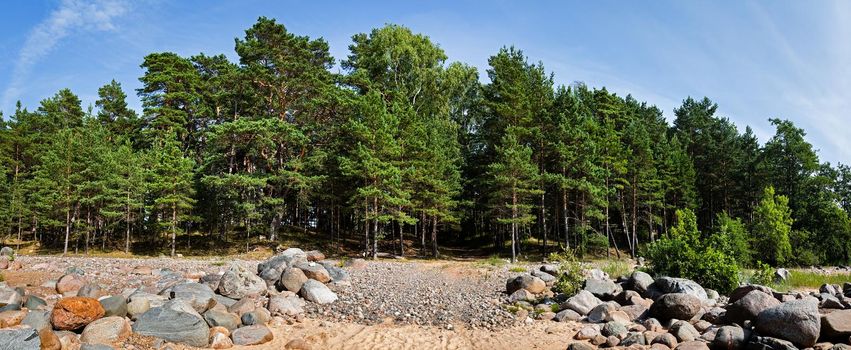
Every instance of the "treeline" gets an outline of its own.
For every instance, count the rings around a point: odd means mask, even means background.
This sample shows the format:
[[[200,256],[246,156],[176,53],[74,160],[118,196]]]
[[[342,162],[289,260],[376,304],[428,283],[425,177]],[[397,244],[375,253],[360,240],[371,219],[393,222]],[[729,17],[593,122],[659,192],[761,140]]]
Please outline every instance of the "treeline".
[[[133,242],[167,248],[174,254],[178,237],[200,236],[206,241],[251,243],[259,235],[275,242],[280,232],[307,231],[322,233],[330,242],[359,239],[365,254],[401,253],[412,244],[423,254],[439,254],[438,243],[447,239],[516,255],[531,249],[553,250],[556,246],[584,251],[614,247],[634,255],[647,243],[667,234],[678,209],[694,209],[701,231],[713,235],[732,221],[743,227],[743,259],[764,260],[757,232],[766,231],[788,241],[792,250],[772,263],[847,263],[851,246],[851,172],[847,166],[821,163],[802,130],[785,120],[771,119],[778,133],[762,146],[748,127],[743,133],[729,120],[716,115],[717,106],[708,99],[685,99],[670,126],[656,106],[583,85],[555,86],[552,74],[513,47],[502,48],[490,58],[486,85],[474,67],[451,61],[435,42],[402,26],[391,25],[353,36],[349,55],[339,63],[344,73],[332,73],[335,63],[324,40],[295,35],[273,20],[261,18],[234,43],[239,62],[230,62],[224,55],[183,57],[169,52],[148,54],[142,63],[141,114],[129,109],[121,85],[114,81],[101,88],[95,106],[84,110],[78,97],[66,89],[45,100],[33,111],[20,106],[6,118],[0,134],[2,169],[0,225],[9,236],[49,246],[132,250]],[[758,209],[770,187],[787,200],[789,229],[785,231]]]

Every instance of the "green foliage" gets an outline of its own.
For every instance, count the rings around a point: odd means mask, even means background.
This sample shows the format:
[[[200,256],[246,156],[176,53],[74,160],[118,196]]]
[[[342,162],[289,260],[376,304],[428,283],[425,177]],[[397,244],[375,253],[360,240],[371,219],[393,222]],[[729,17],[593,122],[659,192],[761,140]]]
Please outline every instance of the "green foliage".
[[[510,272],[520,273],[521,272],[525,272],[526,270],[527,269],[521,266],[514,266],[509,269]]]
[[[659,240],[647,246],[645,253],[649,259],[651,270],[654,274],[668,276],[688,278],[693,280],[706,287],[717,290],[722,293],[730,292],[738,285],[740,276],[739,267],[734,259],[713,247],[703,243],[700,239],[700,233],[697,229],[696,217],[690,210],[679,210],[677,214],[677,223],[671,230],[670,235]]]
[[[751,230],[754,238],[753,247],[767,262],[776,266],[785,264],[791,256],[792,252],[789,237],[793,220],[792,220],[787,197],[775,194],[774,188],[769,186],[763,191],[763,197],[755,211]]]
[[[632,267],[628,262],[621,260],[605,261],[599,268],[604,272],[608,274],[611,278],[616,279],[622,276],[627,276],[633,271]]]
[[[772,285],[774,281],[774,274],[775,270],[771,266],[760,261],[757,261],[754,267],[754,272],[752,276],[750,276],[749,281],[750,284],[754,284],[768,286]]]
[[[559,273],[552,289],[557,292],[562,293],[569,296],[573,295],[583,287],[584,278],[582,271],[582,265],[577,259],[574,251],[567,250],[557,253],[551,253],[546,261],[558,264]]]
[[[722,213],[717,216],[716,223],[717,231],[709,237],[709,245],[723,253],[731,257],[741,266],[750,266],[751,258],[752,253],[750,248],[749,235],[741,219],[736,218],[732,218],[725,213]]]

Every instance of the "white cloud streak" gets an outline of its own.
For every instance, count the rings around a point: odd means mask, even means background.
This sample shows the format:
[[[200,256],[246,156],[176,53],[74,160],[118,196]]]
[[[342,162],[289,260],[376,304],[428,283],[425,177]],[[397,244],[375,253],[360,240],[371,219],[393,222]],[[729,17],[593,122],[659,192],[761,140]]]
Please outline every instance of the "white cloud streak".
[[[30,72],[40,59],[47,55],[68,36],[76,33],[90,31],[112,31],[116,29],[114,20],[128,12],[128,6],[125,2],[117,0],[62,0],[60,6],[30,32],[16,59],[10,82],[5,89],[2,96],[2,106],[11,106],[14,100],[19,98],[25,89],[24,84]]]

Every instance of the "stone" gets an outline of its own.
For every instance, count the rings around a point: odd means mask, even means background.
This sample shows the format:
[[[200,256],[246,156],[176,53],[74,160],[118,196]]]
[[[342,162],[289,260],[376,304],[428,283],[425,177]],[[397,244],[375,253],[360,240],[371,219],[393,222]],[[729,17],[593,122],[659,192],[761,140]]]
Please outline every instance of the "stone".
[[[277,316],[294,316],[305,313],[303,308],[305,304],[304,300],[293,294],[282,294],[280,295],[275,295],[270,298],[268,302],[267,307],[271,314]]]
[[[218,286],[219,286],[222,275],[218,274],[208,274],[203,276],[199,279],[199,283],[205,284],[213,290],[218,290]]]
[[[60,340],[58,336],[50,329],[46,328],[38,331],[40,342],[41,350],[62,350],[62,345]]]
[[[559,266],[554,264],[545,264],[541,266],[540,266],[539,270],[554,276],[558,276],[560,274],[559,271]]]
[[[621,341],[619,345],[626,347],[634,345],[646,345],[646,338],[643,333],[637,332],[629,332]]]
[[[310,262],[318,262],[326,259],[325,255],[321,252],[317,250],[306,251],[306,259]]]
[[[47,306],[47,304],[45,300],[37,296],[33,295],[29,295],[28,297],[27,295],[26,301],[23,306],[27,308],[27,309],[32,310],[41,309]]]
[[[821,335],[826,338],[839,338],[841,337],[847,339],[851,334],[851,310],[838,310],[821,316]]]
[[[213,349],[228,349],[233,347],[233,342],[228,335],[220,333],[216,333],[212,335],[211,334],[209,342],[210,343],[209,347]]]
[[[225,309],[228,308],[237,302],[238,300],[233,299],[216,294],[215,293],[214,298],[215,300],[217,305],[222,305]]]
[[[81,343],[77,334],[69,331],[56,331],[55,334],[59,339],[61,345],[61,349],[80,349]]]
[[[0,312],[0,328],[14,327],[20,325],[28,313],[27,311],[19,310],[11,310],[7,311]]]
[[[86,283],[77,291],[76,296],[87,297],[97,299],[108,294],[97,284],[93,283]]]
[[[175,285],[172,287],[169,294],[171,299],[179,299],[187,301],[197,312],[202,313],[204,312],[215,304],[214,293],[212,289],[207,285],[195,282],[188,282]]]
[[[115,350],[113,347],[105,344],[100,344],[84,343],[82,344],[81,345],[80,350]]]
[[[14,252],[13,248],[7,246],[3,246],[5,247],[0,248],[0,257],[6,257],[11,259],[14,258]]]
[[[241,299],[247,296],[254,295],[262,295],[266,290],[267,286],[265,281],[260,277],[256,275],[238,263],[233,263],[227,271],[223,274],[217,291],[224,296],[235,299]]]
[[[715,350],[739,350],[744,348],[748,343],[750,336],[750,331],[737,326],[723,326],[718,329],[715,337],[712,342],[712,348]]]
[[[694,326],[689,323],[685,321],[678,321],[673,323],[669,330],[670,334],[674,335],[679,342],[686,342],[696,340],[700,337],[701,333],[696,330]]]
[[[673,335],[669,333],[664,333],[655,337],[650,343],[653,344],[662,344],[669,348],[675,348],[678,343],[678,339]]]
[[[649,318],[645,320],[644,320],[642,324],[645,328],[647,330],[657,332],[663,331],[663,327],[659,321],[660,320],[658,320],[654,318]]]
[[[603,300],[613,300],[615,296],[621,292],[622,288],[612,280],[608,279],[602,279],[590,278],[585,280],[583,289],[594,295],[594,296]]]
[[[264,344],[273,340],[274,337],[270,329],[264,325],[254,325],[250,326],[242,327],[233,331],[231,335],[234,345],[241,345],[243,346]]]
[[[204,319],[210,327],[221,327],[225,328],[230,331],[239,327],[240,323],[240,318],[236,315],[228,312],[224,312],[213,310],[207,310],[203,315]]]
[[[543,292],[546,288],[546,283],[542,280],[529,274],[525,274],[512,278],[508,279],[506,286],[506,290],[509,295],[520,289],[525,289],[529,291],[534,294],[538,294]]]
[[[137,290],[130,295],[127,299],[129,304],[137,300],[147,300],[151,308],[152,307],[158,307],[164,305],[168,300],[167,296],[158,295],[145,292],[141,290]]]
[[[532,276],[540,278],[543,281],[548,285],[552,285],[556,280],[558,278],[554,276],[542,271],[535,270],[531,272]]]
[[[774,295],[774,291],[770,288],[762,285],[748,284],[750,285],[746,285],[738,287],[731,292],[729,296],[728,303],[732,304],[751,292],[757,290],[769,295]]]
[[[589,340],[593,339],[597,336],[601,335],[599,329],[595,327],[589,326],[582,327],[575,335],[574,338],[578,340]]]
[[[614,336],[619,338],[624,336],[627,332],[627,328],[622,323],[618,322],[607,322],[602,328],[600,333],[604,336]]]
[[[11,305],[16,305],[20,306],[23,301],[22,295],[16,291],[10,288],[6,287],[0,287],[0,305],[4,306]]]
[[[555,314],[553,320],[560,322],[565,322],[578,321],[583,317],[576,312],[570,309],[564,309]]]
[[[576,312],[581,315],[586,315],[594,308],[599,305],[603,303],[601,300],[589,292],[584,290],[582,290],[573,296],[567,299],[567,301],[563,304],[564,308],[568,308]]]
[[[617,307],[609,303],[602,303],[590,311],[587,316],[587,321],[591,323],[599,323],[606,322],[610,317],[610,313],[611,313],[617,310]]]
[[[319,304],[325,304],[332,303],[338,299],[337,295],[326,286],[318,281],[312,279],[305,282],[301,289],[300,294],[309,301]]]
[[[804,348],[813,346],[818,338],[821,325],[817,304],[815,300],[802,299],[786,302],[762,311],[758,316],[756,322],[756,329],[760,334],[778,338],[790,341],[797,346]]]
[[[51,315],[51,319],[54,329],[61,330],[77,330],[104,316],[105,312],[100,303],[95,299],[83,297],[68,297],[58,301],[55,305]]]
[[[280,279],[283,272],[289,265],[287,261],[290,260],[286,257],[282,256],[274,256],[259,264],[258,265],[258,274],[266,283],[268,288],[276,285]]]
[[[41,346],[41,342],[38,332],[33,328],[25,326],[17,326],[19,327],[6,328],[0,329],[0,349],[17,350],[40,350]]]
[[[679,293],[671,293],[660,296],[652,305],[650,309],[650,314],[655,317],[661,320],[677,319],[684,320],[688,320],[692,318],[701,311],[701,303],[699,299],[691,294]]]
[[[508,299],[510,303],[514,303],[520,301],[534,301],[536,298],[534,294],[525,289],[519,289],[510,295]]]
[[[829,294],[824,293],[820,295],[822,299],[820,303],[819,308],[828,309],[844,309],[845,306],[836,296]]]
[[[293,339],[288,342],[284,347],[285,350],[313,350],[313,349],[305,340],[301,339]]]
[[[775,271],[774,278],[775,283],[780,283],[786,281],[790,276],[791,275],[790,271],[784,268],[779,268]]]
[[[293,267],[287,267],[279,277],[279,284],[283,290],[287,290],[294,293],[298,293],[303,285],[308,279],[307,277],[301,269]]]
[[[701,302],[708,300],[708,296],[704,288],[694,281],[682,278],[660,277],[653,282],[648,288],[648,296],[655,300],[665,294],[670,294],[675,293],[691,295],[695,297]]]
[[[135,299],[128,303],[127,304],[127,314],[131,319],[135,320],[140,315],[148,311],[151,307],[150,300],[146,299]]]
[[[824,284],[819,287],[819,292],[828,294],[833,295],[841,294],[841,290],[842,289],[837,286],[829,284]]]
[[[631,321],[643,319],[647,317],[649,308],[643,305],[629,305],[621,307],[618,311],[623,312],[628,318]]]
[[[98,344],[96,343],[108,344],[119,341],[123,341],[129,337],[131,333],[131,326],[125,317],[111,316],[96,320],[89,324],[84,328],[80,339],[82,343],[87,343]]]
[[[126,316],[128,312],[126,300],[123,296],[112,296],[105,298],[99,300],[99,301],[105,312],[104,316],[106,317],[115,316],[122,317]]]
[[[329,261],[323,261],[319,262],[326,270],[329,274],[331,278],[331,283],[336,283],[347,282],[351,279],[347,271],[341,268],[335,264]]]
[[[71,293],[79,291],[86,283],[85,279],[79,275],[75,273],[71,273],[60,277],[56,284],[56,289],[57,293],[62,294]]]
[[[655,281],[650,274],[640,271],[634,271],[630,276],[627,282],[628,288],[638,293],[642,296],[646,296],[649,286]]]
[[[347,260],[344,262],[344,266],[349,267],[349,268],[358,270],[366,268],[367,264],[368,264],[365,259],[359,258],[354,258],[356,259]]]
[[[29,326],[39,331],[51,327],[50,320],[50,312],[45,310],[29,310],[21,323],[21,324]]]
[[[747,349],[752,350],[799,350],[792,342],[776,338],[771,337],[759,336],[753,335],[750,339],[747,346]]]
[[[206,321],[188,304],[182,300],[172,300],[160,307],[155,307],[140,315],[132,326],[133,332],[143,335],[161,338],[165,340],[197,347],[205,347],[208,342],[209,328]]]
[[[236,314],[241,317],[245,313],[253,311],[255,308],[255,299],[251,297],[247,297],[240,300],[228,307],[228,312]]]
[[[596,350],[596,347],[595,347],[590,344],[586,342],[570,342],[572,343],[568,344],[567,350]]]
[[[747,320],[753,320],[764,310],[779,305],[780,301],[776,299],[771,295],[759,290],[753,290],[740,299],[727,306],[726,311],[726,319],[731,322],[741,325]]]
[[[677,350],[709,350],[709,349],[708,345],[704,342],[700,341],[690,341],[686,342],[683,342],[677,345],[674,349]]]

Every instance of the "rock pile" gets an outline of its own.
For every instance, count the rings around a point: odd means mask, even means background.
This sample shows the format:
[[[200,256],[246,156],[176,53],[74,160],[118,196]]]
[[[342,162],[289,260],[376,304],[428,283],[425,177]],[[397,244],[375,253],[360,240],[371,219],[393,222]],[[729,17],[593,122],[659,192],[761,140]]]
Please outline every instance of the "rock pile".
[[[274,336],[267,324],[273,321],[288,322],[303,318],[305,303],[327,304],[337,301],[337,293],[350,285],[348,272],[323,259],[321,252],[305,252],[294,247],[257,265],[256,273],[236,261],[220,274],[191,273],[183,274],[159,269],[159,278],[153,286],[128,289],[119,295],[111,295],[100,285],[90,282],[82,268],[69,268],[61,278],[42,287],[52,287],[56,293],[43,298],[22,288],[13,288],[0,281],[0,349],[72,349],[76,348],[111,349],[134,333],[194,347],[225,349],[237,345],[259,345],[271,341]],[[154,275],[155,268],[137,267],[131,274]],[[0,260],[4,257],[5,247],[0,253]]]
[[[577,350],[616,347],[641,347],[655,350],[678,349],[699,349],[734,350],[738,349],[787,350],[810,348],[821,350],[851,349],[851,284],[822,286],[818,293],[781,293],[761,285],[743,285],[731,292],[729,297],[721,296],[691,280],[667,277],[654,278],[645,272],[637,271],[613,280],[600,270],[587,271],[582,290],[573,295],[563,295],[551,289],[559,273],[550,265],[544,265],[534,271],[508,279],[506,289],[510,309],[530,323],[532,317],[543,320],[576,321],[584,324],[567,348]],[[777,275],[788,277],[789,271],[783,271]]]

